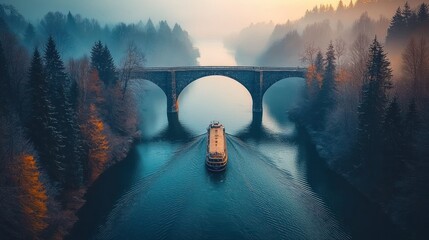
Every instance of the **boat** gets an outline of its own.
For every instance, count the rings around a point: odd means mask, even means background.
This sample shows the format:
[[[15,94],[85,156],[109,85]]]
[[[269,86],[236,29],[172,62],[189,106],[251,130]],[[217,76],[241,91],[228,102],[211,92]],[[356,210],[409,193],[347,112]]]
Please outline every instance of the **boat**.
[[[210,171],[219,172],[225,170],[228,160],[228,159],[225,130],[224,126],[217,121],[213,121],[207,128],[208,136],[207,146],[206,161],[205,161],[207,169]]]

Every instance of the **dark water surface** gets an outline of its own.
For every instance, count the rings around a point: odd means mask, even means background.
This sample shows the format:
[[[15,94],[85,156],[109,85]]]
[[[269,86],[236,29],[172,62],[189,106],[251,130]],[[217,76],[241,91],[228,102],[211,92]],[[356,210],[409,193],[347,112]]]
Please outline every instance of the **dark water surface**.
[[[341,178],[327,169],[304,134],[298,133],[294,125],[287,119],[287,110],[293,107],[299,100],[303,79],[285,79],[269,89],[264,98],[264,116],[252,115],[250,94],[240,85],[231,79],[220,77],[208,77],[195,82],[185,89],[179,98],[180,114],[167,117],[165,97],[161,90],[146,81],[142,81],[134,85],[142,116],[141,128],[145,138],[135,146],[126,159],[104,173],[89,190],[86,197],[87,202],[78,214],[79,220],[70,235],[70,239],[403,239],[377,207],[373,205]],[[210,173],[205,169],[204,160],[207,136],[205,130],[211,120],[220,120],[226,126],[229,161],[226,171],[221,173]]]

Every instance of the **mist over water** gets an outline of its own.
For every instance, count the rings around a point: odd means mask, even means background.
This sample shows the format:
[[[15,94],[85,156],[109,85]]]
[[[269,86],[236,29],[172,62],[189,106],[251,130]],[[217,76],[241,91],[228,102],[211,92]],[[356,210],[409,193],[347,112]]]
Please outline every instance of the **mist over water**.
[[[144,138],[130,153],[127,159],[107,171],[88,191],[87,202],[78,215],[80,219],[70,235],[72,239],[293,239],[395,239],[393,228],[381,212],[341,179],[326,168],[304,136],[299,135],[294,124],[287,119],[287,111],[300,101],[300,93],[304,83],[302,79],[292,78],[281,81],[271,87],[264,96],[263,102],[264,112],[262,118],[252,115],[251,96],[243,86],[229,78],[214,76],[200,79],[189,85],[179,96],[179,115],[166,115],[166,98],[163,92],[155,85],[143,80],[134,82],[133,87],[137,94],[138,106],[141,112],[141,127]],[[220,120],[226,126],[229,160],[226,172],[212,173],[207,171],[204,162],[207,141],[206,128],[211,120]]]

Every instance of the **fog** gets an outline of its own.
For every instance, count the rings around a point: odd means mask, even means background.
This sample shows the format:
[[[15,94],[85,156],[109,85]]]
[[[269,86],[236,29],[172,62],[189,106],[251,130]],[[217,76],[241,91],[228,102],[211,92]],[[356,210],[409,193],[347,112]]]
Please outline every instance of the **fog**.
[[[324,52],[331,41],[334,43],[339,41],[343,43],[345,57],[347,57],[347,52],[359,34],[365,34],[370,40],[376,36],[382,43],[386,43],[386,38],[390,22],[397,8],[402,7],[407,1],[411,9],[415,9],[424,1],[420,0],[347,0],[336,0],[332,4],[327,1],[323,5],[311,4],[301,17],[296,20],[289,18],[281,22],[262,22],[255,24],[250,24],[225,38],[225,46],[233,53],[238,65],[277,66],[303,66],[307,64],[301,61],[305,48],[311,46]],[[397,45],[398,49],[391,44],[387,48],[394,70],[398,68],[400,55],[404,43]]]
[[[119,1],[115,0],[76,0],[72,1],[66,0],[1,0],[0,3],[9,4],[14,5],[20,13],[30,20],[36,20],[42,18],[48,11],[59,11],[65,13],[70,11],[74,14],[80,14],[83,16],[97,19],[103,23],[110,23],[125,22],[127,23],[136,22],[141,20],[146,21],[149,17],[155,22],[162,20],[166,20],[169,22],[177,22],[193,36],[198,41],[208,39],[221,39],[232,32],[236,32],[247,25],[253,22],[268,22],[271,20],[276,23],[284,22],[288,19],[297,19],[304,15],[306,9],[311,8],[317,4],[336,3],[336,0],[268,0],[264,1],[256,0],[219,0],[215,1],[209,0],[126,0]]]

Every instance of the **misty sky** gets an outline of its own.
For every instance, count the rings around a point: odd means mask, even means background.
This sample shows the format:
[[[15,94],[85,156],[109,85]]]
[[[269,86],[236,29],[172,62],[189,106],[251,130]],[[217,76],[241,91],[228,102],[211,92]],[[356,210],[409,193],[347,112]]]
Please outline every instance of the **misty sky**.
[[[128,22],[135,22],[139,20],[145,21],[151,17],[154,21],[167,20],[170,24],[177,22],[190,33],[195,40],[222,38],[230,33],[238,31],[251,23],[272,21],[276,23],[282,23],[289,19],[296,19],[302,16],[306,10],[320,3],[331,3],[336,7],[338,0],[0,0],[0,3],[13,4],[28,20],[36,20],[40,18],[49,11],[57,11],[66,12],[70,11],[74,14],[78,13],[85,17],[92,17],[98,19],[103,23]]]

